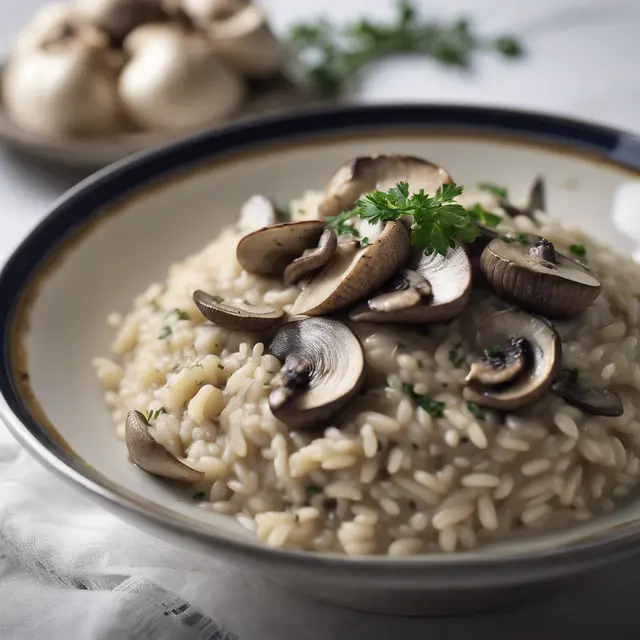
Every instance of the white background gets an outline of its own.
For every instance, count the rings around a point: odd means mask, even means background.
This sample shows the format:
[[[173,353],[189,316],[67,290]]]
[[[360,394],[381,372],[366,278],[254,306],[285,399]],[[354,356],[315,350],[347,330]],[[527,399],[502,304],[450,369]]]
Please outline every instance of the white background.
[[[523,36],[529,55],[521,61],[506,63],[494,55],[481,55],[472,74],[442,69],[420,59],[395,60],[371,70],[362,84],[360,99],[372,101],[425,101],[493,104],[533,109],[599,121],[640,133],[640,36],[640,2],[634,0],[451,0],[447,1],[416,0],[426,14],[439,17],[468,15],[481,33],[488,35],[508,32]],[[472,620],[419,620],[381,619],[316,604],[273,587],[258,593],[240,578],[222,583],[225,623],[241,634],[241,640],[265,639],[384,638],[396,633],[405,638],[453,639],[458,638],[559,638],[571,633],[587,638],[610,636],[621,639],[638,637],[635,611],[640,582],[640,561],[580,580],[580,584],[560,591],[556,597],[515,611],[484,615]],[[77,173],[40,166],[0,149],[0,260],[46,212],[54,199],[81,176]],[[337,21],[361,15],[385,17],[392,6],[385,0],[264,0],[277,30],[284,31],[290,23],[324,13]],[[42,0],[0,0],[0,54],[5,54],[17,29],[26,22]],[[30,616],[38,616],[38,603],[31,603]],[[76,637],[69,627],[63,637]]]

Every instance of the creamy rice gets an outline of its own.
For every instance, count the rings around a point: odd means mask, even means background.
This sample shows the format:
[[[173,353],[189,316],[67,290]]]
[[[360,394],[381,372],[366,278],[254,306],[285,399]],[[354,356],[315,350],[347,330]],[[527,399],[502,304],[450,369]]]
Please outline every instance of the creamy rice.
[[[602,282],[602,294],[579,319],[554,323],[563,343],[563,367],[579,369],[581,381],[616,391],[625,405],[622,417],[606,418],[586,414],[551,393],[532,406],[504,416],[493,410],[468,406],[461,396],[465,375],[474,359],[473,340],[480,318],[508,305],[484,291],[475,291],[466,310],[450,324],[416,328],[349,323],[363,343],[368,369],[365,385],[340,416],[320,432],[292,432],[272,416],[268,402],[270,383],[281,365],[253,335],[227,331],[206,322],[191,299],[194,289],[289,308],[300,290],[244,272],[234,258],[239,234],[230,228],[199,253],[170,268],[166,283],[153,284],[134,302],[133,310],[124,317],[113,313],[107,320],[117,331],[110,359],[96,358],[94,363],[112,412],[117,435],[123,437],[127,411],[157,412],[149,433],[169,451],[206,475],[206,482],[191,489],[199,507],[232,516],[271,546],[344,553],[401,556],[438,551],[453,552],[522,533],[537,532],[587,519],[611,509],[634,489],[640,479],[640,428],[637,417],[640,406],[640,367],[638,363],[640,267],[577,229],[537,213],[538,227],[528,217],[506,218],[499,230],[535,233],[549,239],[565,254],[573,242],[586,246],[590,271]],[[435,417],[416,405],[406,386],[412,384],[414,393],[445,403],[442,417]],[[310,192],[291,206],[296,217],[314,217],[319,195]]]

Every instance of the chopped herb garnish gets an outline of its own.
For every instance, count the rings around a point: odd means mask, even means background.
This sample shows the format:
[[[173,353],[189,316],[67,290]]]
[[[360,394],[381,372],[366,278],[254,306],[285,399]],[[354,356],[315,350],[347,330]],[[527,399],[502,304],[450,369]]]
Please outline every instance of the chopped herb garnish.
[[[569,370],[568,375],[568,381],[572,384],[577,384],[579,377],[579,371],[577,368],[573,368]]]
[[[370,245],[371,244],[369,238],[367,237],[365,237],[361,239],[360,243],[361,247],[366,247]]]
[[[322,492],[322,488],[317,485],[312,484],[307,486],[307,493],[309,497],[310,497],[317,494]]]
[[[211,297],[214,301],[215,303],[220,304],[224,302],[224,298],[218,295],[212,295]]]
[[[160,305],[157,299],[153,299],[149,302],[149,306],[150,306],[155,310],[160,310]]]
[[[457,346],[449,351],[449,359],[452,364],[458,369],[465,361],[464,356],[461,356],[458,352],[459,347],[461,346]]]
[[[295,514],[295,522],[298,523],[300,522],[300,516],[299,514]]]
[[[164,326],[162,330],[158,337],[158,339],[165,339],[169,337],[172,333],[172,328],[168,326]]]
[[[353,210],[345,211],[336,216],[327,217],[325,220],[330,227],[334,229],[337,235],[349,235],[359,238],[359,233],[349,221],[357,214],[356,209]]]
[[[404,216],[412,216],[412,244],[424,248],[426,254],[437,253],[445,255],[450,247],[455,246],[455,241],[472,242],[480,233],[474,218],[454,199],[462,193],[464,188],[453,183],[444,185],[438,193],[432,196],[427,195],[422,188],[418,193],[410,194],[408,182],[400,182],[386,192],[378,191],[367,194],[360,198],[352,211],[344,212],[329,220],[329,225],[339,233],[349,219],[356,216],[373,224],[383,222],[398,220]]]
[[[280,206],[276,208],[277,218],[281,221],[290,221],[292,218],[292,212],[289,204],[285,204]]]
[[[155,420],[162,414],[167,412],[165,408],[161,407],[160,409],[156,410],[151,410],[147,413],[146,418],[147,422],[150,423]]]
[[[202,500],[206,498],[206,493],[203,491],[199,491],[201,492],[194,493],[192,497],[192,499],[197,501]]]
[[[531,244],[531,243],[527,234],[525,233],[517,233],[515,237],[517,242],[524,245]]]
[[[185,311],[178,308],[174,310],[179,320],[189,320],[190,318],[189,314]]]
[[[482,421],[486,419],[486,414],[480,410],[480,409],[476,404],[469,402],[467,406],[468,411],[478,420]]]
[[[458,19],[449,23],[440,23],[423,19],[413,3],[408,0],[398,0],[395,19],[390,23],[375,22],[366,18],[339,27],[327,20],[319,20],[294,26],[290,34],[290,43],[297,56],[308,84],[317,92],[333,96],[340,91],[348,80],[371,62],[391,55],[411,53],[422,54],[444,65],[467,69],[471,67],[473,54],[481,50],[492,50],[509,59],[522,55],[523,51],[518,41],[509,36],[486,40],[474,34],[467,19]]]
[[[435,418],[442,418],[444,414],[444,410],[445,404],[442,402],[434,400],[428,396],[424,395],[418,395],[414,393],[413,385],[406,383],[403,384],[403,388],[407,394],[411,396],[418,406],[424,409],[424,410]]]
[[[581,244],[572,244],[569,248],[571,253],[577,257],[582,259],[586,258],[586,248]]]
[[[492,358],[499,357],[502,355],[503,350],[500,345],[494,345],[489,348],[485,352],[487,356]]]
[[[507,188],[499,186],[493,183],[487,182],[483,182],[478,185],[479,189],[490,193],[501,199],[505,200],[508,199],[508,192]]]
[[[417,506],[416,502],[412,499],[409,499],[408,502],[409,509],[416,510]]]
[[[502,221],[502,217],[492,213],[484,208],[481,204],[477,203],[473,208],[467,210],[467,212],[477,223],[489,228],[495,228]]]
[[[513,237],[509,236],[502,236],[501,238],[504,242],[509,243],[515,243],[516,241],[517,240]]]

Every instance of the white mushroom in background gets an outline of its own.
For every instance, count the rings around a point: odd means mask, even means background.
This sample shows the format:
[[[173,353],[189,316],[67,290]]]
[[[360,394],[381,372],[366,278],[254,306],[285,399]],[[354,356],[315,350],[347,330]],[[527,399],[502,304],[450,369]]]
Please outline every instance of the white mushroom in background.
[[[163,19],[165,15],[162,9],[160,0],[75,0],[75,10],[80,20],[85,21],[105,31],[115,42],[119,42],[136,27],[144,23],[155,22]]]
[[[129,115],[142,128],[164,130],[184,130],[202,128],[220,121],[230,115],[244,99],[245,87],[242,77],[225,65],[213,51],[211,43],[204,35],[190,32],[179,24],[146,24],[137,28],[125,39],[124,49],[132,57],[123,70],[119,82],[119,93]]]
[[[170,15],[176,15],[180,10],[199,27],[206,27],[212,20],[220,20],[228,18],[249,4],[251,0],[163,0],[163,6]]]
[[[284,47],[270,29],[266,12],[261,6],[248,5],[225,19],[213,20],[206,26],[206,31],[213,40],[216,51],[234,68],[242,74],[252,77],[264,77],[276,74],[282,67],[284,63]]]
[[[124,120],[117,92],[117,62],[109,49],[106,35],[93,27],[62,21],[47,33],[41,32],[39,44],[31,49],[23,49],[14,53],[9,60],[3,74],[3,99],[7,113],[17,125],[31,132],[47,136],[64,135],[104,135],[114,133],[122,128]]]
[[[75,6],[72,2],[54,2],[45,5],[38,9],[30,21],[22,30],[18,35],[13,46],[13,55],[33,50],[39,47],[42,42],[55,30],[61,28],[62,26],[76,21],[77,13]]]

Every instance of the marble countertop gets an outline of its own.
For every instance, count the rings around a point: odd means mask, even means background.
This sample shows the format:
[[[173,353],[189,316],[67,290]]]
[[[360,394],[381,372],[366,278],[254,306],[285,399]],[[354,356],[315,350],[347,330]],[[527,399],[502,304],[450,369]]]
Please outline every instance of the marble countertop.
[[[640,3],[635,0],[538,0],[532,4],[516,0],[452,0],[447,3],[415,0],[425,13],[443,17],[469,16],[482,34],[513,33],[522,36],[529,54],[523,60],[507,64],[494,55],[480,55],[472,73],[447,71],[419,58],[391,60],[368,71],[361,84],[358,99],[368,101],[423,101],[494,105],[531,109],[592,120],[640,133],[640,83],[632,63],[640,59]],[[562,637],[570,633],[589,639],[611,635],[623,639],[636,637],[635,595],[640,588],[640,559],[583,579],[549,598],[515,610],[463,619],[429,620],[376,619],[353,612],[338,612],[327,607],[326,625],[315,638],[385,638],[396,632],[403,638],[428,637],[433,640],[473,637],[496,639]],[[81,172],[41,165],[0,147],[0,259],[4,258],[29,230],[46,214],[54,200],[83,176]],[[383,17],[391,12],[391,3],[383,0],[264,0],[277,30],[285,30],[290,23],[324,13],[339,21],[364,14]],[[16,30],[24,23],[43,0],[20,0],[0,7],[0,53],[7,53]],[[313,606],[292,595],[292,607]],[[287,598],[276,590],[272,598]]]

